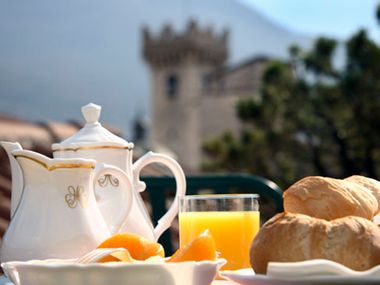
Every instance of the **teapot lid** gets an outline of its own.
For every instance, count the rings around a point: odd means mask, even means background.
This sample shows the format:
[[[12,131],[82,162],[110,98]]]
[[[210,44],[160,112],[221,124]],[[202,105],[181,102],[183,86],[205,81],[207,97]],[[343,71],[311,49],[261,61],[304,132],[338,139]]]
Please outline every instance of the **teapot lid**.
[[[86,122],[85,126],[77,132],[77,133],[66,139],[60,143],[56,143],[52,145],[53,151],[60,150],[71,150],[78,147],[85,146],[113,146],[126,148],[131,149],[133,148],[133,143],[128,142],[122,138],[117,136],[109,131],[100,124],[99,119],[101,111],[101,106],[91,103],[82,107],[81,110]]]

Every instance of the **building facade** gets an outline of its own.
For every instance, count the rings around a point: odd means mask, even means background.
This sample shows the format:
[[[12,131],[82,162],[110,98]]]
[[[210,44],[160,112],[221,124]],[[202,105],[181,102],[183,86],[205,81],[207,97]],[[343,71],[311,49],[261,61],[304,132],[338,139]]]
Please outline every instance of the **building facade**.
[[[202,161],[202,145],[205,140],[216,136],[228,130],[237,135],[242,126],[235,113],[235,103],[241,98],[246,98],[252,96],[258,96],[260,87],[260,80],[263,69],[268,59],[264,57],[256,57],[233,67],[228,67],[226,63],[228,55],[228,31],[226,30],[219,34],[214,33],[210,28],[200,29],[195,21],[191,21],[183,32],[174,31],[170,25],[166,25],[158,35],[153,35],[146,27],[143,31],[143,57],[150,66],[151,78],[152,125],[151,132],[151,138],[153,145],[163,145],[175,153],[180,164],[189,171],[199,171]]]

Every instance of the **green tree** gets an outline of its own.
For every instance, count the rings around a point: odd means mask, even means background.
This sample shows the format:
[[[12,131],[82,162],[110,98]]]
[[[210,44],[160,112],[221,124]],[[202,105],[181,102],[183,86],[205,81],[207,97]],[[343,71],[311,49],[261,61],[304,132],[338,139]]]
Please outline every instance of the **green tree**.
[[[284,187],[307,175],[319,175],[337,177],[344,177],[354,174],[361,174],[376,178],[380,177],[380,103],[380,46],[369,38],[365,30],[359,30],[344,44],[345,64],[338,69],[333,64],[338,46],[337,41],[323,37],[316,40],[311,50],[305,52],[296,46],[290,47],[288,61],[273,61],[269,63],[262,77],[261,99],[246,99],[238,102],[236,108],[238,117],[244,122],[246,127],[237,139],[228,133],[204,143],[204,149],[210,159],[203,166],[209,171],[242,171],[264,176],[275,181]],[[375,14],[380,22],[380,5]]]

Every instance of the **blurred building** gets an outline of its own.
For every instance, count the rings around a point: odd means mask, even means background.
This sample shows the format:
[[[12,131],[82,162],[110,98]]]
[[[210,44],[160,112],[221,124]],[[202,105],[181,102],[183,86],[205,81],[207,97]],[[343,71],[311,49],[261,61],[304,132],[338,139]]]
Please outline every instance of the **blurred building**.
[[[174,31],[171,25],[166,25],[159,34],[154,35],[145,27],[143,31],[143,54],[151,70],[151,86],[152,118],[151,139],[154,146],[166,146],[175,153],[180,164],[186,169],[199,170],[202,160],[202,143],[209,138],[214,137],[228,130],[237,135],[242,126],[235,113],[235,104],[239,99],[259,95],[261,76],[266,64],[269,59],[263,56],[255,57],[235,66],[227,66],[228,50],[228,31],[224,30],[220,35],[208,28],[200,29],[195,21],[191,21],[183,32]]]

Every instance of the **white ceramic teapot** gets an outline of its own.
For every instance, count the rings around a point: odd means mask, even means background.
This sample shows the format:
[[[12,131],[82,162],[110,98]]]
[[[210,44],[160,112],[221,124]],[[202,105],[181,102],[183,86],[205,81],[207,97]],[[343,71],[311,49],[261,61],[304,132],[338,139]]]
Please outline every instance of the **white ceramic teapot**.
[[[82,113],[86,121],[85,126],[77,133],[60,143],[52,145],[54,158],[88,158],[116,166],[124,170],[133,182],[133,202],[131,212],[119,231],[126,231],[135,233],[145,237],[151,240],[157,241],[160,236],[171,224],[173,220],[178,213],[178,197],[185,196],[186,186],[185,176],[181,167],[175,160],[166,155],[149,152],[133,163],[133,149],[134,145],[115,135],[100,125],[98,120],[100,116],[101,107],[91,103],[82,107]],[[167,212],[158,222],[154,229],[150,218],[140,194],[146,187],[145,183],[140,181],[140,171],[147,165],[152,163],[159,163],[168,167],[174,175],[176,182],[176,196],[171,206]],[[99,179],[96,187],[96,191],[102,191],[108,193],[108,197],[99,206],[101,211],[105,217],[110,219],[117,214],[124,201],[120,200],[117,195],[113,195],[114,191],[120,186],[118,179],[110,174],[106,174]]]
[[[18,170],[13,167],[17,162],[22,172],[18,174],[22,181],[22,190],[18,197],[12,197],[15,207],[10,224],[3,238],[1,249],[1,261],[55,258],[75,258],[93,249],[112,234],[118,231],[130,212],[133,201],[132,185],[128,176],[115,166],[107,166],[101,162],[97,164],[95,160],[83,159],[51,159],[38,153],[26,150],[13,150],[11,154],[13,159],[12,174],[13,181]],[[123,186],[115,195],[124,202],[123,207],[119,209],[119,215],[114,217],[111,224],[107,224],[100,211],[95,197],[94,184],[105,173],[110,174],[117,178]],[[98,193],[97,200],[102,201],[102,193]],[[17,202],[14,198],[19,198]]]

